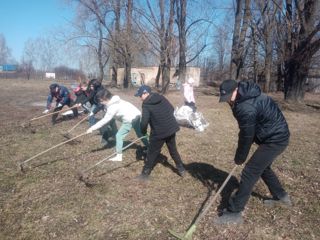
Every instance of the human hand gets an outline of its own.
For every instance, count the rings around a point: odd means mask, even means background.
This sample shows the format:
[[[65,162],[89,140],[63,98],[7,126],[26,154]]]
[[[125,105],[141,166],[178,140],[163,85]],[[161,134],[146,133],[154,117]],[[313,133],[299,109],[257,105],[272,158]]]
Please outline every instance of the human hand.
[[[64,106],[60,103],[59,102],[57,106],[58,108]]]
[[[92,133],[93,132],[92,128],[90,128],[85,132],[88,134]]]
[[[46,109],[41,113],[46,114],[49,112],[49,109]]]
[[[89,115],[90,117],[94,115],[93,111],[92,113],[91,111]]]

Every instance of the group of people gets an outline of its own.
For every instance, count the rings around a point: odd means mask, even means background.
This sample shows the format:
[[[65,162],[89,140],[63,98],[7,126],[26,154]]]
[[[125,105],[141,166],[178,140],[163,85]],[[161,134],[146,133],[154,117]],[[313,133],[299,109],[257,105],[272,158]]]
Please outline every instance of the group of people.
[[[267,186],[273,198],[264,201],[265,204],[271,206],[280,204],[290,206],[292,204],[289,196],[282,186],[278,178],[271,168],[272,163],[285,149],[288,145],[290,135],[288,125],[282,112],[272,98],[263,93],[258,85],[252,82],[246,81],[224,80],[220,86],[220,97],[219,102],[228,102],[239,127],[239,134],[238,145],[234,159],[235,164],[240,165],[245,164],[242,171],[239,187],[236,193],[230,197],[227,208],[222,212],[224,213],[213,221],[217,224],[242,223],[242,213],[257,181],[261,178]],[[146,159],[141,173],[137,178],[144,181],[148,179],[165,142],[170,154],[175,163],[179,176],[184,176],[186,171],[176,145],[176,133],[180,129],[173,115],[174,109],[171,103],[164,96],[152,91],[150,87],[146,85],[139,87],[135,95],[142,100],[142,112],[132,104],[111,93],[94,80],[84,88],[80,88],[86,96],[75,103],[84,107],[87,102],[91,102],[91,108],[87,108],[92,117],[98,111],[102,109],[106,112],[103,118],[97,122],[92,120],[87,133],[100,129],[115,119],[119,120],[123,123],[116,132],[116,149],[117,155],[110,161],[122,161],[123,140],[133,127],[137,136],[142,138],[143,144],[148,148]],[[48,100],[48,107],[51,103],[53,97],[57,97],[57,107],[61,108],[65,105],[72,106],[72,100],[67,100],[62,97],[68,95],[65,88],[56,84],[53,89],[51,84]],[[194,86],[191,79],[185,86],[185,96],[189,96],[185,103],[195,110],[194,97],[186,94]],[[258,147],[251,157],[247,160],[252,143],[256,143]],[[151,128],[149,138],[146,137],[148,124]],[[90,91],[94,93],[89,95]]]

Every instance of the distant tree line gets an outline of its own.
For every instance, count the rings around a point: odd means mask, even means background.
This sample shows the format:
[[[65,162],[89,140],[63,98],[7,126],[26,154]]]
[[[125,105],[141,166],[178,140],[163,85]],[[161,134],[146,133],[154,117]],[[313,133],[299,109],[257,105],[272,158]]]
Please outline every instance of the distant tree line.
[[[37,70],[52,71],[59,61],[58,53],[62,56],[77,59],[79,71],[98,78],[103,81],[110,71],[112,84],[117,86],[117,71],[120,67],[125,69],[123,88],[128,88],[131,83],[131,67],[158,66],[158,73],[155,79],[155,86],[164,94],[170,86],[170,76],[169,71],[172,67],[176,68],[175,76],[183,83],[186,79],[186,66],[201,67],[202,84],[217,84],[227,78],[242,80],[248,79],[260,84],[264,91],[283,91],[285,100],[302,101],[310,79],[316,79],[320,45],[320,0],[239,0],[231,1],[233,5],[224,6],[225,19],[214,17],[223,10],[212,1],[170,0],[66,0],[75,11],[75,19],[65,28],[55,34],[55,38],[38,38],[27,42],[20,65],[25,73]],[[60,42],[59,48],[55,42]]]

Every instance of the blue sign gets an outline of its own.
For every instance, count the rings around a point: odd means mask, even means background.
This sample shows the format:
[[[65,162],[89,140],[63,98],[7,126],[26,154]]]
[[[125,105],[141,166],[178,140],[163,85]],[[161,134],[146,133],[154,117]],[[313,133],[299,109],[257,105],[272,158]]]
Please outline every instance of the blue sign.
[[[3,65],[0,65],[0,71],[10,71],[8,72],[13,71],[17,71],[17,65],[7,64]]]

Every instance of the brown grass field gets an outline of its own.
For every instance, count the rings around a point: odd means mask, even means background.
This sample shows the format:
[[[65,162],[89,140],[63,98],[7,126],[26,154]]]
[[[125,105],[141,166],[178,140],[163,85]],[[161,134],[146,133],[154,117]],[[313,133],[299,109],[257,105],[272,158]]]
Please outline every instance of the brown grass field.
[[[162,153],[168,157],[168,161],[157,164],[151,175],[152,180],[148,183],[141,183],[134,179],[141,171],[144,162],[135,159],[136,144],[124,152],[124,161],[119,163],[105,161],[87,173],[91,187],[78,180],[78,172],[88,168],[115,151],[113,148],[101,148],[100,136],[96,134],[87,135],[72,144],[65,144],[34,159],[26,164],[25,174],[18,169],[18,163],[66,140],[63,135],[81,119],[64,119],[52,127],[49,117],[28,123],[31,118],[42,114],[48,91],[49,81],[1,80],[0,106],[1,110],[0,121],[0,240],[42,239],[91,240],[111,239],[150,240],[174,239],[168,232],[168,228],[180,233],[185,232],[199,212],[213,195],[234,166],[233,159],[237,142],[238,127],[227,104],[219,104],[217,95],[212,94],[218,89],[208,88],[197,89],[195,94],[198,108],[210,125],[203,133],[182,126],[177,135],[178,148],[189,174],[184,178],[179,177],[175,171],[174,164],[165,146]],[[217,216],[217,209],[224,205],[226,196],[231,192],[239,179],[241,168],[237,169],[233,179],[199,224],[193,236],[194,240],[235,239],[267,240],[294,239],[320,239],[320,179],[320,110],[311,106],[320,106],[320,96],[307,94],[304,103],[290,104],[283,102],[281,92],[272,95],[282,109],[290,126],[291,138],[289,147],[275,162],[273,166],[281,181],[291,196],[294,204],[292,208],[267,208],[262,203],[262,198],[270,196],[262,181],[258,182],[244,212],[244,224],[237,226],[214,226],[212,219]],[[140,99],[133,97],[134,90],[111,89],[112,92],[131,102],[140,108],[141,104]],[[172,91],[166,95],[174,106],[181,106],[182,98],[180,92]],[[88,123],[84,122],[72,132],[74,137],[82,133],[88,128]],[[127,138],[128,142],[137,138],[132,131]],[[70,87],[70,82],[64,85]],[[252,146],[252,152],[257,146]]]

